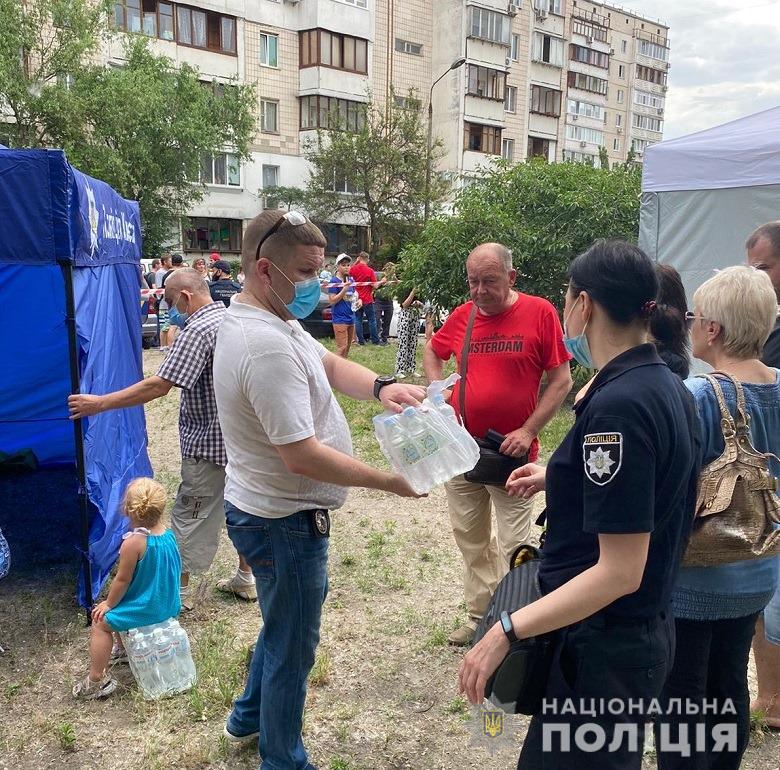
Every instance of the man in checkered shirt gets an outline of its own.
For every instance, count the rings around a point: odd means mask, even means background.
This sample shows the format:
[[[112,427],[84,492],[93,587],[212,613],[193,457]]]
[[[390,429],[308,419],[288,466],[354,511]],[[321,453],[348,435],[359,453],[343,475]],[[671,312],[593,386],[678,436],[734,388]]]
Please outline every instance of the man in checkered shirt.
[[[189,575],[203,573],[210,567],[216,552],[225,515],[223,498],[227,458],[218,419],[213,380],[213,356],[217,333],[226,310],[223,302],[213,302],[207,284],[196,270],[182,267],[166,280],[165,295],[173,323],[177,323],[182,329],[157,373],[123,390],[103,395],[74,395],[69,397],[70,417],[78,418],[109,410],[143,404],[165,395],[175,386],[181,389],[179,428],[182,461],[181,482],[171,516],[171,524],[181,553],[183,568],[181,579],[183,606],[190,610],[196,601],[189,587]],[[239,556],[239,568],[234,578],[218,582],[217,588],[247,600],[256,600],[255,581],[249,566]]]

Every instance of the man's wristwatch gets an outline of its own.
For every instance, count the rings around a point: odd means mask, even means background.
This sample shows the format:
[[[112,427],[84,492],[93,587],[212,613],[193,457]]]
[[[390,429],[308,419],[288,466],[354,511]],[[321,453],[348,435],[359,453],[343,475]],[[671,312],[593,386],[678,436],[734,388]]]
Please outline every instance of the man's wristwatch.
[[[503,630],[510,644],[510,645],[518,640],[514,630],[511,618],[507,610],[500,613],[500,622]]]
[[[379,376],[375,379],[373,390],[373,394],[376,399],[379,399],[381,389],[387,385],[396,384],[396,378],[392,376]]]

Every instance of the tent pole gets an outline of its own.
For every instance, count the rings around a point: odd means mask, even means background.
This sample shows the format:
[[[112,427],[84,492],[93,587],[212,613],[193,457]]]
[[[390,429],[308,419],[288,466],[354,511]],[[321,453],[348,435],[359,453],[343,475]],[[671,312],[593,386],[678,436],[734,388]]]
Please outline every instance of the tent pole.
[[[86,488],[86,476],[83,431],[83,419],[73,420],[74,432],[76,464],[79,487],[78,494],[81,517],[81,538],[82,564],[87,608],[86,613],[87,626],[91,624],[91,609],[93,604],[91,563],[89,557],[89,512]],[[80,383],[76,327],[76,315],[73,282],[73,265],[69,259],[60,259],[58,262],[62,271],[65,284],[66,316],[66,325],[68,337],[71,389],[71,394],[78,394],[80,390]]]

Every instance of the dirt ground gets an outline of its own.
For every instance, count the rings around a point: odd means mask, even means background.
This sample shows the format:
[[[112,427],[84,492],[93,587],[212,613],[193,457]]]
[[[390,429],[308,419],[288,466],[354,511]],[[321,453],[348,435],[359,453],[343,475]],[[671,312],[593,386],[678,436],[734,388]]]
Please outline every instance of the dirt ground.
[[[451,536],[443,491],[437,490],[421,501],[400,500],[383,493],[353,490],[345,507],[334,514],[330,558],[330,591],[323,615],[322,639],[307,701],[304,738],[313,762],[322,770],[449,770],[453,768],[513,769],[527,722],[523,717],[508,719],[501,739],[480,738],[480,726],[456,691],[456,672],[463,653],[446,645],[446,635],[463,620],[460,559]],[[215,580],[231,575],[236,559],[225,535],[216,562],[208,576],[205,603],[181,619],[192,640],[200,681],[192,692],[151,704],[141,699],[126,668],[115,672],[122,686],[108,701],[76,704],[70,695],[71,686],[86,671],[87,651],[83,616],[72,602],[72,575],[61,571],[37,575],[34,581],[12,577],[0,584],[0,644],[8,650],[0,659],[0,766],[1,770],[86,769],[124,770],[226,768],[246,770],[259,766],[254,748],[235,752],[219,737],[233,697],[240,692],[247,646],[256,638],[260,624],[257,606],[222,597],[212,590]],[[173,496],[178,482],[177,394],[173,394],[147,406],[150,455],[157,475]],[[756,730],[743,766],[747,770],[780,770],[780,736]],[[154,371],[161,357],[157,351],[145,351],[146,371]],[[651,755],[646,756],[646,768],[656,766]]]

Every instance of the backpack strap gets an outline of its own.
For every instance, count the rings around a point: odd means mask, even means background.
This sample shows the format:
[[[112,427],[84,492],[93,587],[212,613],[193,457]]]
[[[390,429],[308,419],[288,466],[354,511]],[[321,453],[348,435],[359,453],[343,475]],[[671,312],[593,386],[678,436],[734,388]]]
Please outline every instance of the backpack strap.
[[[466,411],[465,407],[466,389],[466,377],[468,366],[468,356],[473,328],[478,308],[474,303],[467,322],[461,354],[459,372],[460,376],[459,395],[459,407],[463,426],[468,430],[466,422]]]

